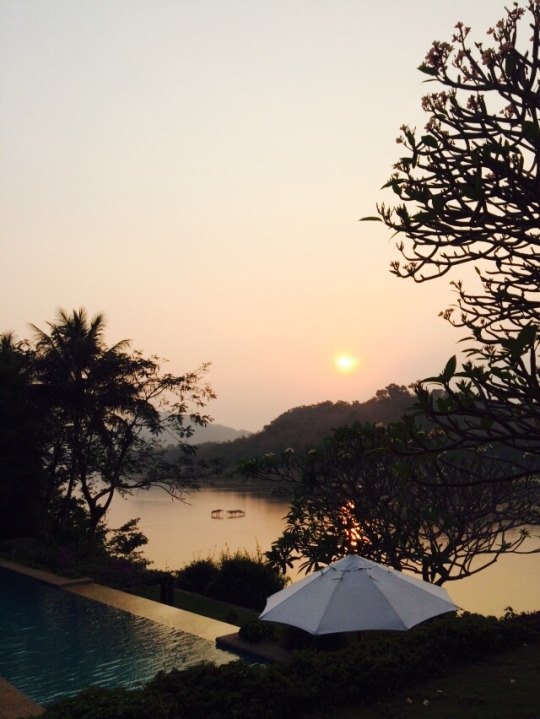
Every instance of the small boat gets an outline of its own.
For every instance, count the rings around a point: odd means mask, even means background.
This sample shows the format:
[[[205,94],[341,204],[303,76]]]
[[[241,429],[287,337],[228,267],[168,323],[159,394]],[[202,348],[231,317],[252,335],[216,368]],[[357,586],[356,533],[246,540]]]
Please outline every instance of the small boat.
[[[237,509],[235,510],[227,510],[228,519],[229,518],[238,518],[246,516],[245,515],[245,511],[243,510]]]
[[[223,519],[223,510],[221,509],[216,509],[211,511],[211,517],[214,519]]]

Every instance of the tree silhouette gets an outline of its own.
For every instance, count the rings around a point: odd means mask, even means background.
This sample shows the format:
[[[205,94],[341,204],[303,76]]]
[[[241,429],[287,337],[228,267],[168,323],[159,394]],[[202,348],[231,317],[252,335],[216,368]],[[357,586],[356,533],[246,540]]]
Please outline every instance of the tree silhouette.
[[[401,571],[406,570],[419,574],[424,580],[441,585],[479,572],[494,563],[502,553],[528,552],[523,545],[529,535],[528,525],[538,524],[540,519],[537,504],[537,482],[529,476],[511,483],[471,481],[471,476],[499,476],[502,470],[500,464],[480,455],[462,455],[453,459],[451,487],[446,473],[437,468],[429,456],[401,459],[388,450],[386,425],[356,424],[338,429],[320,445],[298,453],[289,449],[279,455],[269,455],[244,463],[243,472],[248,476],[275,482],[277,486],[290,492],[292,499],[285,530],[266,555],[272,563],[283,571],[300,561],[300,568],[309,571],[330,563],[352,551]]]
[[[180,376],[163,373],[158,357],[144,358],[140,352],[130,350],[127,339],[108,348],[104,338],[105,321],[102,314],[90,319],[82,308],[70,314],[60,309],[56,322],[48,324],[48,333],[34,326],[36,339],[34,364],[35,382],[39,384],[48,407],[51,430],[46,467],[49,479],[49,505],[55,507],[59,527],[67,527],[82,501],[87,517],[87,537],[91,542],[115,494],[128,494],[135,489],[159,486],[174,497],[181,498],[185,489],[196,486],[197,472],[187,461],[166,462],[155,439],[165,431],[181,443],[188,454],[196,450],[181,441],[192,433],[190,422],[203,425],[212,419],[199,411],[215,396],[210,386],[201,382],[208,365]]]
[[[46,478],[43,468],[43,461],[48,440],[47,415],[33,382],[34,353],[25,342],[17,342],[12,333],[0,335],[0,539],[37,536],[45,524]]]
[[[471,29],[458,22],[451,42],[434,42],[420,69],[438,88],[424,97],[421,105],[428,116],[424,133],[404,125],[398,141],[405,150],[387,184],[399,199],[397,206],[378,205],[378,219],[400,236],[397,247],[403,258],[392,263],[392,273],[421,283],[440,278],[462,266],[473,265],[477,282],[454,279],[451,283],[458,297],[455,304],[440,314],[463,332],[465,360],[460,367],[452,357],[440,375],[421,381],[416,388],[420,408],[441,431],[427,436],[413,431],[405,439],[419,450],[503,445],[535,459],[540,456],[539,314],[540,302],[540,75],[540,5],[532,0],[523,8],[515,3],[488,33],[489,45],[470,41]],[[528,460],[507,474],[507,479],[526,474],[536,462]]]

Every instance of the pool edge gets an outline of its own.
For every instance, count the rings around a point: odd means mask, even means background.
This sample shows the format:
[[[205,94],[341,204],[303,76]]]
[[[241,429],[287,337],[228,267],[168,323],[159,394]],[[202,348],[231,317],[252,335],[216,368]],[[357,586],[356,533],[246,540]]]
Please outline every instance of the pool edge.
[[[87,577],[74,579],[65,578],[42,570],[32,568],[0,558],[0,568],[24,575],[66,591],[76,593],[158,623],[173,627],[211,641],[216,641],[219,635],[237,630],[236,626],[210,619],[176,608],[96,584],[93,579]],[[46,710],[0,676],[0,719],[19,719],[24,716],[39,716]],[[191,627],[186,630],[186,623]]]
[[[5,680],[0,677],[0,719],[20,719],[20,717],[39,716],[44,713],[45,709],[36,703]]]
[[[76,578],[67,578],[42,570],[33,568],[0,558],[0,568],[2,568],[16,572],[57,587],[64,588],[68,588],[71,586],[76,586],[88,584],[93,584],[94,580],[88,577]]]
[[[196,636],[206,640],[215,642],[217,637],[223,634],[237,631],[237,626],[216,620],[175,607],[94,583],[81,585],[71,585],[62,588],[72,593],[89,598],[149,620]]]

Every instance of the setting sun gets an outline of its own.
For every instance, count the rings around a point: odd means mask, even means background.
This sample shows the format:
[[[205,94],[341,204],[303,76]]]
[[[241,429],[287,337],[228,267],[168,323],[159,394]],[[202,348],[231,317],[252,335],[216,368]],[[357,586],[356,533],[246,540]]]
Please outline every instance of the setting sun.
[[[335,365],[341,372],[346,373],[352,372],[357,367],[359,359],[350,355],[344,354],[337,357],[335,361]]]

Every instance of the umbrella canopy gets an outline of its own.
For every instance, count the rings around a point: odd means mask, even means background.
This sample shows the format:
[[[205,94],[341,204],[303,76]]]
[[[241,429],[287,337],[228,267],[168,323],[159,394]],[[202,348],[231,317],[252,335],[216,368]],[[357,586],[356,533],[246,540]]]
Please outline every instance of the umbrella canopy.
[[[405,630],[431,617],[459,609],[442,588],[363,558],[355,554],[351,554],[310,575],[269,597],[259,619],[296,626],[314,635],[352,631],[379,630]]]

